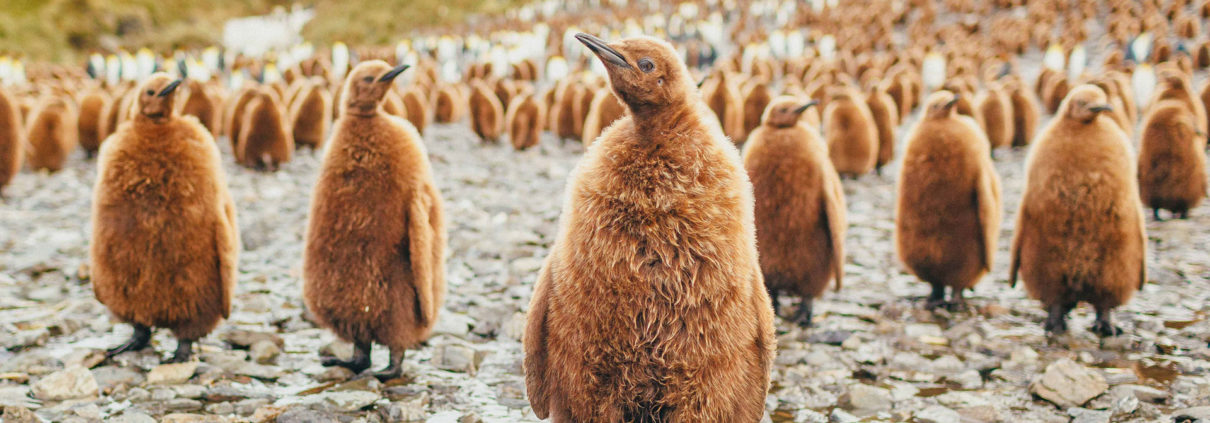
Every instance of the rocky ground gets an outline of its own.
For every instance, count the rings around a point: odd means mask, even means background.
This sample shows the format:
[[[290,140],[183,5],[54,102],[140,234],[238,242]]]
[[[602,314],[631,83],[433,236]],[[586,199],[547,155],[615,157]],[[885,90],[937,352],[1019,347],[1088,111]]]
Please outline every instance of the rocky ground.
[[[113,321],[92,295],[87,276],[90,198],[96,163],[76,156],[68,168],[53,175],[21,173],[0,202],[0,397],[5,421],[217,422],[222,421],[350,421],[507,422],[536,420],[525,398],[520,337],[532,284],[555,234],[565,179],[582,153],[581,145],[547,138],[539,149],[517,153],[505,145],[481,146],[464,124],[432,126],[425,138],[446,206],[449,237],[447,276],[449,290],[436,335],[406,358],[406,378],[385,383],[320,366],[316,352],[326,350],[348,355],[352,349],[306,319],[301,296],[301,255],[310,194],[319,166],[319,155],[304,150],[278,173],[258,173],[227,164],[244,244],[232,317],[201,343],[197,361],[160,366],[176,345],[167,332],[156,333],[153,349],[104,361],[100,352],[125,340],[132,329]],[[1186,416],[1210,419],[1210,297],[1209,205],[1195,210],[1190,220],[1148,221],[1150,283],[1115,316],[1128,335],[1101,341],[1088,331],[1093,312],[1085,306],[1073,312],[1071,335],[1049,339],[1042,330],[1043,309],[1007,282],[1008,246],[1022,189],[1024,151],[998,151],[996,165],[1003,179],[1006,216],[995,271],[972,292],[970,312],[923,312],[920,299],[929,292],[896,262],[892,240],[895,167],[845,183],[850,223],[845,288],[825,295],[816,305],[816,327],[807,331],[780,321],[778,351],[767,408],[773,422],[913,421],[918,422],[1156,422]],[[375,366],[385,365],[387,351],[375,349]],[[793,299],[785,299],[785,314],[793,311]]]

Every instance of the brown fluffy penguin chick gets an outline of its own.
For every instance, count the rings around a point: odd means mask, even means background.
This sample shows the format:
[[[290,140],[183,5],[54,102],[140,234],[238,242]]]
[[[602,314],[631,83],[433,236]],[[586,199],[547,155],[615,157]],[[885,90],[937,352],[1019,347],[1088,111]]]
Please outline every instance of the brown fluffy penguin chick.
[[[1001,219],[1000,183],[990,158],[989,142],[973,120],[956,112],[957,95],[947,91],[938,91],[927,98],[925,116],[913,127],[906,144],[898,184],[895,239],[899,258],[912,273],[933,287],[925,307],[931,309],[944,305],[946,287],[951,289],[951,305],[961,307],[964,302],[963,291],[973,288],[992,267]]]
[[[1053,334],[1067,331],[1066,314],[1082,301],[1090,303],[1098,313],[1092,330],[1105,337],[1122,333],[1111,322],[1111,309],[1126,303],[1145,281],[1145,234],[1134,158],[1129,141],[1114,121],[1102,114],[1109,111],[1107,95],[1094,85],[1081,85],[1073,89],[1055,117],[1038,137],[1027,159],[1026,187],[1017,217],[1016,232],[1012,243],[1010,281],[1015,284],[1019,274],[1030,296],[1040,301],[1050,314],[1044,327]]]
[[[34,170],[46,170],[50,172],[55,172],[63,168],[68,156],[77,146],[78,131],[74,110],[64,99],[57,97],[47,97],[40,101],[37,107],[31,111],[26,136],[28,147],[25,152],[27,165]]]
[[[401,99],[406,109],[406,119],[416,128],[417,132],[423,135],[429,119],[428,102],[422,91],[418,88],[413,87],[408,89],[401,94]]]
[[[749,135],[743,154],[744,166],[753,184],[757,241],[764,280],[776,312],[779,292],[787,292],[801,297],[801,304],[792,320],[804,327],[811,326],[813,300],[823,294],[830,280],[835,279],[837,291],[842,284],[846,222],[844,193],[837,174],[829,159],[827,149],[817,130],[800,121],[802,112],[814,105],[814,101],[805,104],[796,98],[783,96],[771,101],[762,118],[762,124]]]
[[[450,123],[455,122],[461,119],[463,114],[463,105],[466,102],[461,95],[460,91],[453,85],[446,84],[441,86],[437,90],[434,109],[435,109],[434,117],[437,122],[442,123]]]
[[[511,143],[516,150],[524,150],[539,144],[542,126],[545,116],[542,103],[531,93],[520,93],[514,96],[508,108],[505,119]]]
[[[575,112],[576,100],[579,96],[580,91],[586,89],[576,82],[568,79],[567,81],[560,83],[555,92],[555,105],[550,109],[551,129],[559,138],[564,140],[575,139],[575,134],[576,116]]]
[[[116,131],[117,127],[121,122],[119,121],[120,107],[127,92],[134,89],[119,88],[109,100],[104,106],[101,113],[102,117],[98,127],[98,150],[108,136]]]
[[[749,84],[743,94],[743,108],[744,132],[745,136],[750,136],[751,132],[761,125],[763,114],[772,100],[772,95],[767,83],[760,81]]]
[[[472,129],[481,140],[494,143],[498,141],[504,126],[504,110],[497,96],[487,84],[479,80],[472,81],[471,94],[469,98],[469,105]]]
[[[1203,134],[1207,133],[1207,111],[1195,92],[1189,77],[1176,68],[1164,66],[1157,71],[1158,83],[1156,87],[1156,93],[1152,102],[1157,105],[1161,100],[1174,99],[1178,100],[1187,107],[1190,112],[1197,131]]]
[[[0,88],[0,196],[2,196],[4,188],[20,170],[23,157],[23,142],[19,106],[4,88]]]
[[[1200,99],[1203,105],[1203,109],[1204,109],[1206,113],[1205,118],[1210,122],[1210,80],[1207,80],[1203,85],[1200,92]],[[1203,135],[1207,143],[1210,143],[1210,131],[1209,131]]]
[[[829,149],[831,160],[840,176],[853,178],[868,173],[874,169],[877,162],[879,146],[878,132],[870,110],[858,92],[850,87],[837,86],[830,89],[829,99],[824,115],[824,131]]]
[[[603,88],[598,90],[593,101],[589,114],[585,121],[583,134],[581,139],[585,147],[590,146],[603,131],[614,122],[624,116],[626,112],[625,106],[617,98],[609,88]]]
[[[743,113],[744,101],[734,83],[729,79],[727,71],[718,71],[702,88],[702,96],[716,116],[722,126],[724,133],[738,146],[744,142],[744,118]]]
[[[353,357],[348,360],[321,356],[323,366],[341,366],[358,373],[370,367],[372,342],[390,348],[390,364],[374,375],[382,379],[399,378],[405,350],[427,339],[434,325],[445,294],[444,255],[446,235],[441,196],[434,185],[428,157],[420,137],[410,123],[386,114],[380,107],[393,79],[407,69],[406,65],[391,69],[384,61],[374,60],[361,63],[349,73],[340,106],[345,109],[335,124],[312,201],[304,260],[304,296],[307,306],[322,325],[355,346]]]
[[[243,163],[243,158],[239,144],[244,128],[242,126],[247,109],[247,105],[257,96],[257,91],[255,87],[246,87],[235,95],[228,112],[229,115],[224,126],[232,148],[233,155],[237,163]]]
[[[752,189],[737,152],[698,93],[688,71],[670,44],[650,38],[633,38],[610,44],[582,33],[576,37],[598,56],[608,70],[611,88],[630,112],[608,128],[579,162],[569,184],[558,237],[539,275],[527,317],[524,369],[529,400],[536,415],[557,422],[755,422],[763,415],[775,345],[772,308],[761,277],[755,242]]]
[[[78,139],[79,144],[89,158],[93,157],[99,148],[102,139],[100,134],[105,105],[110,101],[104,90],[98,89],[91,89],[80,100],[78,118],[77,116]]]
[[[875,167],[876,171],[881,175],[881,168],[892,161],[894,156],[895,130],[898,124],[898,107],[894,101],[879,84],[871,85],[870,90],[867,94],[865,101],[871,113],[878,135],[878,152]]]
[[[187,95],[179,113],[183,116],[195,116],[203,126],[213,134],[217,134],[218,124],[218,107],[215,100],[207,90],[203,83],[194,79],[187,79]]]
[[[322,149],[330,124],[328,117],[331,116],[332,101],[330,93],[320,84],[306,81],[302,81],[300,90],[289,111],[290,125],[295,146],[307,146],[318,150]]]
[[[287,128],[282,113],[282,109],[276,97],[266,88],[261,87],[247,106],[242,121],[239,148],[242,165],[254,169],[276,171],[281,163],[290,162],[295,147],[291,131]]]
[[[1204,150],[1205,140],[1197,134],[1193,117],[1184,104],[1177,100],[1164,100],[1151,107],[1151,111],[1145,121],[1140,147],[1138,163],[1138,173],[1141,202],[1152,210],[1156,220],[1160,220],[1159,209],[1169,210],[1181,219],[1188,218],[1188,210],[1196,207],[1206,195],[1206,159]]]
[[[1014,77],[1006,83],[1009,99],[1012,105],[1013,126],[1012,147],[1019,147],[1029,145],[1036,130],[1041,114],[1040,107],[1032,92],[1026,89],[1018,78]]]
[[[1006,147],[1010,145],[1012,141],[1014,127],[1012,102],[999,85],[993,82],[989,82],[983,91],[976,95],[974,102],[976,113],[980,114],[981,118],[979,122],[991,149]]]
[[[170,328],[179,342],[172,363],[189,360],[193,342],[211,332],[223,318],[229,317],[240,245],[234,204],[229,194],[216,143],[209,132],[193,117],[181,117],[174,112],[173,104],[180,81],[161,73],[153,75],[137,89],[136,114],[131,123],[121,126],[101,148],[92,210],[91,277],[96,298],[121,320],[135,327],[131,340],[107,352],[108,356],[144,349],[149,344],[152,328]]]

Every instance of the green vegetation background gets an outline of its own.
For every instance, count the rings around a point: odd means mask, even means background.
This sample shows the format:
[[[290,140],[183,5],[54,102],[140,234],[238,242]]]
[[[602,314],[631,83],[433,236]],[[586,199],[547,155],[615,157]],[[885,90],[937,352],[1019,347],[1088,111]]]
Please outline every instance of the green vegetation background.
[[[36,60],[75,61],[90,53],[120,47],[130,49],[146,46],[158,51],[209,46],[221,41],[223,23],[230,18],[269,13],[276,6],[290,7],[295,3],[315,9],[316,15],[303,29],[303,37],[318,44],[341,40],[353,45],[370,44],[390,44],[420,28],[460,21],[475,13],[497,13],[521,3],[522,0],[136,0],[0,0],[0,52]]]

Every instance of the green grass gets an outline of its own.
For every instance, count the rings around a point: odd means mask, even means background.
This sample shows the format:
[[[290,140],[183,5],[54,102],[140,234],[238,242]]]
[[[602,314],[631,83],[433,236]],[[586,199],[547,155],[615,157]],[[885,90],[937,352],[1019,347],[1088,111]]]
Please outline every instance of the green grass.
[[[77,61],[91,52],[125,48],[131,50],[146,46],[158,51],[167,51],[176,48],[197,48],[219,43],[224,22],[231,18],[269,13],[275,6],[289,6],[296,2],[287,0],[0,0],[0,52],[14,54],[34,60]],[[390,44],[420,27],[458,22],[475,13],[497,13],[523,0],[303,0],[298,3],[315,8],[316,16],[303,30],[304,38],[317,43],[328,43],[339,40],[353,45],[374,44]]]

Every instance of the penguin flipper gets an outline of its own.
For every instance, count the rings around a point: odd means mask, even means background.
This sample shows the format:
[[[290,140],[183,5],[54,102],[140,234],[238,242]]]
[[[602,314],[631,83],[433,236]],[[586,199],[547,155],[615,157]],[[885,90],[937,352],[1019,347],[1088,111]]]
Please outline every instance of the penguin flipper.
[[[986,159],[985,167],[977,183],[975,199],[979,223],[982,230],[983,263],[986,271],[990,271],[993,265],[1000,225],[1000,185],[998,179],[993,170],[989,159]]]
[[[224,319],[229,318],[231,307],[231,296],[235,290],[240,244],[238,226],[236,219],[235,207],[231,197],[226,187],[226,182],[220,178],[219,182],[221,210],[216,227],[216,255],[217,255],[222,296],[222,315]]]
[[[541,419],[549,418],[550,410],[551,390],[546,377],[548,368],[547,363],[548,355],[546,342],[548,337],[547,322],[547,315],[549,307],[549,292],[551,288],[551,268],[554,262],[553,257],[547,259],[538,276],[529,308],[525,333],[523,337],[524,357],[523,367],[526,381],[527,393],[531,406],[536,416]]]
[[[834,270],[835,290],[839,291],[842,287],[845,257],[844,244],[847,223],[846,212],[846,204],[842,185],[834,170],[828,174],[828,186],[824,187],[824,210],[833,253],[832,262]]]
[[[412,282],[416,297],[417,318],[422,325],[435,320],[436,308],[434,290],[434,264],[432,260],[432,251],[434,247],[434,230],[430,223],[430,206],[433,200],[428,192],[422,189],[417,191],[408,208],[407,224],[408,250],[412,274]]]
[[[1029,229],[1025,224],[1024,214],[1026,213],[1025,206],[1028,197],[1027,193],[1018,212],[1016,220],[1015,230],[1011,245],[1010,274],[1009,279],[1010,283],[1010,287],[1015,287],[1018,277],[1019,268],[1021,264],[1021,251],[1024,235]]]

